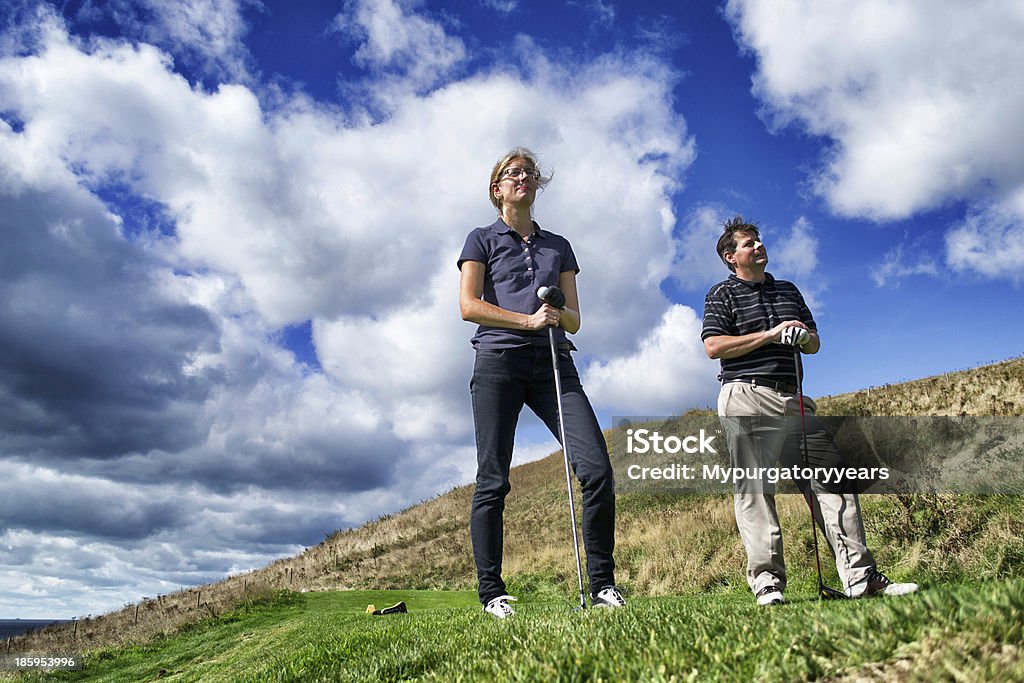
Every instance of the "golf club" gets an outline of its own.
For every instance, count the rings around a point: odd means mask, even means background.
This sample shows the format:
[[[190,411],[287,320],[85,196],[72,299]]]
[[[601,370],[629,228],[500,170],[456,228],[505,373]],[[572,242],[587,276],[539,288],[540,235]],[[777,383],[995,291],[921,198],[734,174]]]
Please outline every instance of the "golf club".
[[[548,334],[552,358],[560,439],[563,451],[574,549],[578,579],[579,597],[579,606],[573,610],[582,610],[586,607],[578,538],[572,483],[570,469],[569,446],[566,436],[563,415],[562,395],[558,353],[555,337],[554,327],[548,326]],[[565,308],[565,295],[558,287],[544,286],[537,289],[537,296],[542,302],[559,309]]]
[[[810,480],[806,496],[810,512],[813,537],[813,545],[817,571],[818,589],[819,598],[823,600],[844,599],[848,597],[845,593],[827,586],[823,583],[816,523],[815,518],[814,502],[816,497]],[[803,398],[800,350],[796,348],[794,357],[796,372],[796,381],[801,423],[802,449],[803,465],[809,468],[809,459],[805,416]]]

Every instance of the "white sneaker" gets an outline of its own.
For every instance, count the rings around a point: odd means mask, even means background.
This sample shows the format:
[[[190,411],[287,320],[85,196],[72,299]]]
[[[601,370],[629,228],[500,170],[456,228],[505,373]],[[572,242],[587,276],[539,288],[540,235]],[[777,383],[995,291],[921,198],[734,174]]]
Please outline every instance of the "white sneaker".
[[[852,598],[858,598],[876,595],[897,596],[910,594],[918,591],[918,583],[895,583],[875,568],[871,568],[866,578],[846,589],[846,594]]]
[[[762,606],[773,605],[780,605],[786,603],[782,593],[775,585],[768,585],[757,592],[756,596],[757,604]]]
[[[507,595],[503,595],[498,597],[491,599],[483,609],[483,611],[499,619],[504,619],[514,614],[514,609],[507,603],[510,601],[517,601],[515,597]]]
[[[591,606],[594,608],[617,608],[624,607],[626,603],[619,590],[614,586],[607,586],[595,594],[591,594]]]

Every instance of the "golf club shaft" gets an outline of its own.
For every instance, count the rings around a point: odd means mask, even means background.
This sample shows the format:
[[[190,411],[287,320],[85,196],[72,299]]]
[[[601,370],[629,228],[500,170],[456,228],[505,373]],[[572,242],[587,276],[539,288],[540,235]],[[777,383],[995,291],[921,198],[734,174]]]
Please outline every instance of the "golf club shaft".
[[[794,353],[794,358],[796,374],[796,381],[801,423],[801,439],[802,455],[805,467],[809,467],[809,459],[805,416],[803,396],[800,352],[798,348]],[[814,504],[816,497],[813,487],[813,479],[808,482],[807,499],[811,517],[813,544],[817,573],[819,598],[824,596],[825,588],[822,576],[817,530],[817,524],[815,519]]]
[[[563,451],[571,522],[578,581],[580,608],[585,610],[585,597],[583,581],[573,491],[570,467],[569,446],[565,431],[560,372],[557,346],[553,327],[549,325],[548,330],[552,359],[560,440]]]

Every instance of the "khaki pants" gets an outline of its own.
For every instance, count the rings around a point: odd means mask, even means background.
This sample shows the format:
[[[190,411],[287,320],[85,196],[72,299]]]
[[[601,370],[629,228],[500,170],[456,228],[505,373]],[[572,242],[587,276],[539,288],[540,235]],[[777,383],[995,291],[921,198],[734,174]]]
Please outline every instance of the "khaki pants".
[[[718,402],[718,410],[734,466],[771,466],[777,463],[786,447],[801,438],[799,431],[799,396],[745,383],[728,383],[722,386]],[[782,536],[777,514],[773,490],[765,489],[760,493],[736,492],[735,511],[738,528],[747,553],[747,581],[754,594],[769,585],[785,590],[786,579]],[[863,580],[875,562],[865,543],[865,535],[858,498],[855,493],[830,493],[816,481],[800,483],[805,495],[814,495],[815,522],[823,529],[834,556],[838,572],[844,588]],[[815,402],[805,395],[804,406],[807,428],[807,452],[816,464],[838,457],[838,450],[815,415]],[[796,417],[791,420],[771,420],[780,417]],[[755,418],[734,420],[730,417]],[[791,426],[787,435],[786,423]]]

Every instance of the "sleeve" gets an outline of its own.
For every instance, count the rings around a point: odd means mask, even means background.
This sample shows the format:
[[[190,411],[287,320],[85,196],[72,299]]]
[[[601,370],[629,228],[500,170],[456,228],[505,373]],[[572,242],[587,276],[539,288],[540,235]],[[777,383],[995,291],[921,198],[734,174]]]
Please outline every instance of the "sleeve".
[[[484,238],[484,231],[478,228],[471,231],[467,236],[464,246],[457,262],[457,266],[460,271],[464,261],[477,261],[487,264],[488,260],[488,250]]]
[[[561,262],[560,272],[574,271],[577,275],[580,271],[580,269],[576,257],[570,243],[566,239]]]
[[[716,287],[709,291],[705,298],[703,325],[700,339],[705,340],[710,337],[733,334],[734,322],[731,309],[722,295],[722,287]]]

